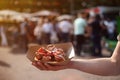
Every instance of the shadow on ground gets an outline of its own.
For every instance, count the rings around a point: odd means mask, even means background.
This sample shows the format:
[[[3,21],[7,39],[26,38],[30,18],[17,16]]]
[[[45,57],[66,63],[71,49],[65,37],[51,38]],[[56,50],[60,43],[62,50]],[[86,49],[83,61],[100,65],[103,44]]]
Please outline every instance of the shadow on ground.
[[[0,61],[0,66],[6,67],[10,67],[10,64],[7,63],[3,61]]]

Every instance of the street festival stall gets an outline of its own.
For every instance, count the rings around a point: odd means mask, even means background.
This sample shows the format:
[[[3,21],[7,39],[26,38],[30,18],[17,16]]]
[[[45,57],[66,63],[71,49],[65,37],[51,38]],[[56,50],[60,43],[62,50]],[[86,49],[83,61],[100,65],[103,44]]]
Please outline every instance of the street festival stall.
[[[0,10],[0,22],[12,23],[17,22],[19,23],[20,22],[24,21],[25,18],[30,18],[31,16],[31,14],[29,13],[21,13],[16,11],[10,10]]]
[[[43,11],[37,11],[39,12],[32,13],[32,16],[36,17],[45,16],[58,16],[59,14],[57,12],[45,10],[41,10]]]
[[[58,15],[59,17],[59,13],[54,11],[44,10],[40,10],[42,11],[38,11],[31,14],[32,19],[31,17],[32,20],[36,20],[40,18],[44,18],[55,19]]]
[[[7,37],[10,37],[10,33],[9,35],[10,32],[11,34],[14,29],[19,28],[20,23],[23,22],[27,17],[27,19],[36,23],[40,18],[40,17],[44,17],[48,18],[53,19],[60,14],[58,14],[58,13],[53,11],[43,10],[33,13],[18,12],[13,10],[0,10],[0,21],[1,25],[3,25],[5,29],[6,27],[7,33],[9,36]]]
[[[58,15],[57,20],[60,21],[65,19],[69,20],[73,20],[74,18],[74,16],[68,14],[64,14],[59,16]]]

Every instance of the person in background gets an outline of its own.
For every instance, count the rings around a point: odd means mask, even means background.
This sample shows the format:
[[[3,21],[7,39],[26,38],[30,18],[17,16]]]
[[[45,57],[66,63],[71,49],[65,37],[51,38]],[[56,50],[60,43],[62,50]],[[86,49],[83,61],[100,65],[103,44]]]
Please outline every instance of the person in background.
[[[60,33],[61,42],[69,42],[70,40],[70,32],[72,31],[72,27],[73,27],[72,23],[70,23],[70,21],[66,19],[64,19],[58,23],[58,26]]]
[[[50,20],[46,18],[45,20],[44,18],[44,24],[42,26],[43,36],[42,34],[43,37],[43,41],[42,39],[43,43],[44,44],[50,44],[50,40],[51,34],[53,31],[53,25]]]
[[[102,28],[100,22],[101,24],[101,20],[99,15],[94,15],[96,16],[89,17],[93,19],[94,20],[89,23],[88,24],[91,29],[91,40],[92,38],[93,47],[92,51],[93,51],[92,55],[94,56],[101,57],[102,55],[101,50],[102,52],[101,42],[102,36],[101,31],[102,33]]]
[[[108,35],[108,39],[113,40],[115,40],[115,34],[116,26],[116,22],[110,18],[107,18],[104,22],[104,24],[106,27]]]
[[[26,29],[28,28],[26,28],[28,25],[28,19],[26,17],[23,22],[20,23],[20,28],[19,26],[20,30],[20,47],[26,50],[27,50],[28,39],[27,38],[27,30]]]
[[[34,21],[30,21],[29,19],[28,24],[26,27],[26,30],[27,34],[26,32],[28,43],[35,43],[36,42],[34,34],[35,25],[36,26]]]
[[[42,31],[43,19],[41,18],[38,22],[34,30],[34,34],[36,37],[37,43],[39,44],[43,43],[41,41]]]
[[[51,34],[50,40],[51,44],[54,44],[59,42],[58,34],[57,30],[58,32],[57,27],[58,27],[56,18],[52,18],[51,21],[53,25],[53,30]]]
[[[80,55],[82,48],[82,47],[84,43],[85,39],[84,34],[85,36],[85,30],[87,26],[87,20],[86,22],[87,14],[84,12],[82,12],[78,14],[78,18],[76,18],[73,24],[74,24],[74,30],[75,42],[74,43],[75,47],[76,51],[75,49],[77,55],[80,56],[81,54]]]
[[[0,31],[1,41],[1,46],[5,46],[3,47],[8,46],[7,36],[6,35],[4,26],[1,25],[0,27]]]
[[[14,24],[11,28],[12,35],[13,45],[12,43],[13,47],[14,48],[18,48],[19,46],[19,30],[17,26],[15,25]]]
[[[111,57],[104,58],[88,59],[73,59],[65,65],[61,65],[61,66],[59,65],[53,66],[46,63],[45,64],[40,62],[41,61],[36,62],[32,62],[32,64],[36,67],[41,70],[52,71],[54,71],[66,69],[74,69],[82,71],[93,74],[97,75],[106,76],[115,76],[120,75],[120,34],[118,37],[118,41],[115,49]]]
[[[62,42],[61,36],[61,32],[58,25],[59,25],[60,21],[57,21],[56,23],[55,30],[58,38],[58,42]]]

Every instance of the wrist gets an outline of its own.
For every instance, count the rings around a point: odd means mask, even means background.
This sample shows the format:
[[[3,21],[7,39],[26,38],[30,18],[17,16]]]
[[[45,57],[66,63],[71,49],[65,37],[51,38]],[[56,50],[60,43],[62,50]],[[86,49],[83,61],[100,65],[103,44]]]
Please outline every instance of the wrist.
[[[117,36],[117,40],[120,41],[120,34]]]
[[[68,63],[67,67],[70,69],[74,69],[75,63],[74,59],[73,59]]]

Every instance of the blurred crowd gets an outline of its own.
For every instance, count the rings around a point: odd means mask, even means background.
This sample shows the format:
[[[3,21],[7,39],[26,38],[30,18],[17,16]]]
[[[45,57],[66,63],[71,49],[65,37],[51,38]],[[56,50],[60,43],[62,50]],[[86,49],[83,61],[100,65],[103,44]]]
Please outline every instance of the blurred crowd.
[[[92,47],[88,49],[90,49],[91,49],[93,57],[94,56],[102,56],[102,51],[101,53],[102,47],[102,46],[101,42],[103,37],[110,40],[116,40],[116,37],[118,33],[116,24],[116,20],[110,17],[105,17],[98,15],[88,15],[90,14],[83,12],[81,12],[77,14],[77,16],[71,19],[64,18],[60,20],[58,20],[54,17],[55,18],[47,17],[40,17],[39,20],[35,21],[32,21],[26,18],[25,17],[24,21],[13,25],[14,26],[9,27],[2,24],[0,24],[0,36],[1,46],[7,46],[18,47],[27,50],[28,46],[28,44],[32,43],[36,43],[41,45],[44,44],[62,43],[67,42],[72,42],[75,48],[76,54],[76,55],[80,56],[81,54],[81,50],[82,50],[84,45],[92,43]],[[87,48],[85,48],[86,49],[87,51]]]

